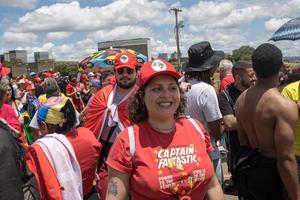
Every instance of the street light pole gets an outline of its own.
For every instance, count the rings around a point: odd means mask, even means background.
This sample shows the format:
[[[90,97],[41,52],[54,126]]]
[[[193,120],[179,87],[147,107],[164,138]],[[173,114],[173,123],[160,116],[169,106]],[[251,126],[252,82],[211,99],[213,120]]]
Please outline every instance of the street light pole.
[[[172,8],[169,10],[174,11],[175,15],[175,23],[176,35],[175,39],[176,38],[177,54],[178,67],[180,68],[181,66],[181,58],[180,60],[181,56],[179,42],[179,31],[178,16],[178,12],[182,12],[182,10],[178,8]]]

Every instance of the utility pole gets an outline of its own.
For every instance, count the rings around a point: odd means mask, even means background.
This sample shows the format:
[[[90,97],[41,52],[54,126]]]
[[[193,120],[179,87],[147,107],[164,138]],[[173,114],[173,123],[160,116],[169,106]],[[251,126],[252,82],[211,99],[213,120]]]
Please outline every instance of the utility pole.
[[[182,10],[178,8],[172,8],[169,10],[174,11],[175,15],[175,24],[176,34],[175,39],[176,37],[177,54],[178,67],[180,68],[181,66],[181,62],[180,60],[181,56],[179,42],[179,29],[178,16],[178,12],[182,12]]]

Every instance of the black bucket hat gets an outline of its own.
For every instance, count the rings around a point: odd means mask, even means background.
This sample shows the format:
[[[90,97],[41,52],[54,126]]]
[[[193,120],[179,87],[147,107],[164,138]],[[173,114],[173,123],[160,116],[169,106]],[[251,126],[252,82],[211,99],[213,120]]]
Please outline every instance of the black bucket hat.
[[[211,69],[223,59],[225,55],[223,51],[214,51],[211,47],[210,43],[206,41],[192,45],[189,49],[188,52],[189,59],[187,64],[183,67],[183,71],[187,72],[198,71],[205,71]]]

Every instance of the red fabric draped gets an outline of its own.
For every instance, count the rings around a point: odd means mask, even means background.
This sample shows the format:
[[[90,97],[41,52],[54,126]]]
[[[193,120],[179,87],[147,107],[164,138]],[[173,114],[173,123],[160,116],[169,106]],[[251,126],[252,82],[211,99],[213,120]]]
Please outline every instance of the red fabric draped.
[[[114,85],[109,85],[100,90],[95,94],[94,98],[88,108],[88,110],[84,125],[85,127],[90,129],[94,134],[96,138],[100,138],[99,132],[101,127],[104,120],[104,115],[105,111],[107,108],[107,103],[110,93],[113,91]],[[118,106],[118,115],[120,120],[124,127],[126,127],[130,125],[129,116],[127,107],[129,98],[123,102],[119,105]]]
[[[26,163],[30,171],[35,175],[39,188],[41,196],[41,199],[46,200],[62,200],[62,190],[55,173],[47,157],[40,146],[36,144],[32,144],[34,145],[29,146],[27,151],[26,154]]]

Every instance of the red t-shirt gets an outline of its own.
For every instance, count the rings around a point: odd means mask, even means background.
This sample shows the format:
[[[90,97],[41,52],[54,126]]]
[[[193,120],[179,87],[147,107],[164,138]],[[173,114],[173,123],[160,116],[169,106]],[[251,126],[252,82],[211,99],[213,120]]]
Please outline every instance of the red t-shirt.
[[[129,151],[129,143],[127,129],[121,132],[115,141],[110,151],[107,163],[110,167],[120,172],[130,174],[130,189],[133,200],[154,199],[160,200],[163,199],[173,199],[187,195],[194,199],[198,200],[203,199],[207,191],[207,187],[214,173],[211,161],[208,155],[213,149],[210,143],[209,135],[204,129],[202,125],[198,123],[205,134],[205,140],[200,134],[186,118],[177,119],[176,128],[172,133],[168,134],[158,132],[151,128],[148,122],[142,122],[134,126],[135,142],[134,166]]]
[[[78,111],[82,111],[83,107],[82,102],[79,96],[78,98],[76,95],[76,93],[74,94],[71,96],[70,96],[75,106]],[[76,87],[69,83],[68,85],[67,83],[66,90],[66,94],[68,95],[74,92],[75,92],[76,88]]]
[[[11,105],[7,104],[3,104],[0,110],[0,118],[4,119],[9,125],[19,131],[19,135],[18,133],[19,139],[23,142],[21,143],[26,144],[27,143],[22,129],[21,124],[16,114],[14,109]]]
[[[83,185],[83,195],[85,195],[89,192],[90,192],[93,186],[93,181],[95,177],[96,167],[101,149],[102,147],[101,145],[95,137],[93,133],[88,129],[83,127],[77,129],[77,131],[67,134],[66,135],[67,138],[70,142],[73,148],[81,169]]]
[[[220,82],[219,93],[223,90],[227,89],[230,84],[234,83],[234,78],[232,74],[227,74]]]
[[[77,83],[76,89],[77,88],[80,92],[84,92],[83,91],[86,87],[84,83]]]
[[[0,110],[0,118],[2,118],[6,120],[9,125],[16,129],[16,130],[21,131],[21,123],[19,121],[14,109],[11,105],[7,104],[3,104]]]

